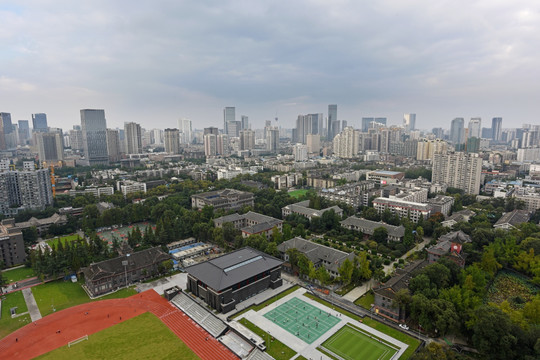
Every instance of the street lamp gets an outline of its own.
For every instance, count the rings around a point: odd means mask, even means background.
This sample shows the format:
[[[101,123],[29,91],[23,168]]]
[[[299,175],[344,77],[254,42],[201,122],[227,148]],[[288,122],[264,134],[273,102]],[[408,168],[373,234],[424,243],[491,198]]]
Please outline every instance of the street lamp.
[[[268,335],[268,342],[267,351],[269,350],[270,344],[270,340],[271,334],[270,336],[270,331],[267,331]]]

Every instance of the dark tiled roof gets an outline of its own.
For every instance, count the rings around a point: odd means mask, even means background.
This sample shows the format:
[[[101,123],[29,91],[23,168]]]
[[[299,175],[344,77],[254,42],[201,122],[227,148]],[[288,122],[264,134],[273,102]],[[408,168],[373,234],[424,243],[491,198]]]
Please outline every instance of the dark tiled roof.
[[[383,222],[379,222],[367,220],[362,218],[354,217],[356,216],[352,216],[342,221],[341,222],[342,226],[349,226],[351,225],[356,226],[364,230],[367,234],[371,235],[376,228],[383,227],[387,229],[389,235],[401,238],[404,237],[405,228],[402,226],[395,226],[387,224]]]
[[[399,290],[408,288],[409,281],[414,275],[428,264],[427,260],[422,261],[420,260],[412,263],[403,269],[396,270],[396,275],[391,278],[390,280],[383,284],[378,288],[373,290],[374,292],[386,297],[393,299],[394,296]]]
[[[512,212],[508,212],[503,215],[493,226],[496,227],[507,224],[515,227],[530,220],[530,213],[526,210],[513,210]]]

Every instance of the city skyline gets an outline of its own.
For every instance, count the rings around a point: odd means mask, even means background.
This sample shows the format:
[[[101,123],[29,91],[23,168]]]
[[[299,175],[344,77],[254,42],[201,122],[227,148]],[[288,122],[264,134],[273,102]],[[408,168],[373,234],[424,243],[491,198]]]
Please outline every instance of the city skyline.
[[[277,126],[290,127],[299,114],[327,113],[328,104],[338,104],[338,119],[359,128],[362,117],[386,117],[389,124],[401,125],[404,113],[416,113],[416,129],[448,128],[453,118],[481,117],[486,128],[493,117],[502,117],[504,128],[519,127],[524,123],[537,123],[538,106],[534,96],[540,91],[538,82],[540,50],[527,44],[536,43],[539,5],[523,1],[504,4],[458,2],[447,6],[436,4],[406,4],[391,1],[379,4],[298,2],[294,4],[277,4],[273,2],[212,4],[194,2],[123,5],[110,3],[45,3],[28,1],[0,3],[3,55],[0,59],[0,97],[3,101],[0,111],[12,113],[12,122],[31,119],[32,113],[46,113],[49,126],[67,129],[78,123],[80,109],[106,109],[109,128],[122,128],[125,122],[135,122],[146,128],[173,128],[180,117],[193,120],[193,130],[223,124],[223,107],[236,106],[237,116],[247,115],[253,128],[263,128],[265,120],[279,119]]]

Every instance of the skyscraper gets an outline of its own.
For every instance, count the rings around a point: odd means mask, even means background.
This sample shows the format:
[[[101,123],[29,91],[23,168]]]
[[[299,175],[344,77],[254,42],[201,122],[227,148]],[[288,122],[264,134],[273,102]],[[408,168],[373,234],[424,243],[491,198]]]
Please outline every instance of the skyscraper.
[[[49,163],[58,161],[63,160],[63,136],[61,130],[60,131],[48,132],[37,132],[36,135],[37,145],[40,163],[46,162]]]
[[[27,120],[18,120],[19,143],[22,145],[26,144],[26,141],[30,138],[30,134],[29,121]]]
[[[120,161],[121,145],[120,147],[119,131],[115,129],[106,129],[107,149],[110,162],[116,162]],[[71,131],[76,131],[75,129]]]
[[[142,136],[141,129],[140,125],[134,122],[129,122],[124,124],[125,135],[126,147],[128,154],[137,154],[142,153]]]
[[[204,135],[204,144],[205,156],[207,157],[216,156],[217,154],[217,137],[215,134],[209,133]]]
[[[204,130],[203,135],[212,134],[216,135],[216,137],[219,133],[219,129],[215,127],[207,127],[209,128],[204,128]]]
[[[469,154],[460,152],[449,154],[434,154],[433,162],[432,183],[437,184],[445,184],[451,187],[464,190],[466,194],[479,194],[481,180],[482,158],[473,153]]]
[[[221,134],[217,135],[217,144],[216,148],[218,156],[219,155],[227,155],[229,151],[229,139],[227,134]]]
[[[266,149],[271,152],[276,152],[279,147],[279,129],[276,127],[270,127],[266,132]]]
[[[192,124],[191,120],[182,118],[178,120],[178,127],[180,138],[180,143],[183,144],[190,144],[192,140]]]
[[[335,136],[333,142],[333,147],[334,155],[338,157],[345,158],[352,158],[357,157],[359,149],[359,139],[360,131],[355,130],[351,127],[347,127],[340,133]]]
[[[375,117],[363,117],[362,120],[361,132],[368,132],[369,128],[373,127],[373,123],[378,124],[382,126],[386,126],[387,122],[387,118],[381,117],[373,118]]]
[[[48,130],[47,117],[45,113],[37,113],[32,115],[33,131],[36,132],[47,132]]]
[[[244,115],[242,115],[241,118],[241,129],[246,130],[244,129],[249,129],[249,120],[248,116]]]
[[[176,129],[167,128],[164,132],[165,153],[166,152],[172,154],[179,154],[180,152],[180,141],[179,143],[180,136],[179,131],[180,130]]]
[[[404,114],[403,120],[403,124],[406,132],[412,131],[415,130],[416,116],[416,114],[412,113],[408,113],[410,114]]]
[[[475,118],[471,118],[469,122],[468,129],[469,129],[468,133],[468,137],[470,138],[474,137],[476,138],[480,138],[481,136],[481,120],[480,116]]]
[[[501,141],[502,129],[502,117],[494,117],[492,120],[492,139],[495,141]]]
[[[456,118],[452,120],[451,125],[450,139],[453,144],[457,146],[463,144],[464,144],[464,119],[462,118]]]
[[[224,131],[223,133],[227,134],[229,133],[228,128],[228,123],[236,120],[235,117],[235,107],[225,107],[223,111],[224,113]]]
[[[83,109],[81,112],[81,124],[83,143],[83,147],[88,165],[105,164],[109,163],[108,157],[106,134],[106,122],[104,110],[100,109]]]
[[[255,146],[255,133],[253,130],[247,129],[248,130],[244,130],[240,131],[240,150],[252,150]]]
[[[328,105],[328,109],[327,130],[327,140],[329,141],[333,140],[334,136],[338,133],[333,132],[335,128],[334,122],[337,122],[337,104],[330,104],[332,105]]]
[[[9,149],[17,147],[17,134],[13,130],[13,125],[11,119],[11,114],[2,112],[0,115],[0,123],[1,121],[0,130],[0,150],[5,149]]]

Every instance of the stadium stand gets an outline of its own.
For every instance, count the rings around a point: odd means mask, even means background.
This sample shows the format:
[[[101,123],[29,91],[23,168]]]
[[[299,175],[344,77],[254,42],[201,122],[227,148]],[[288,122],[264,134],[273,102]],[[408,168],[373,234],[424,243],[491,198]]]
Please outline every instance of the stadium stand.
[[[181,292],[176,295],[170,302],[173,304],[185,313],[198,324],[211,334],[213,337],[217,338],[227,330],[227,325],[221,320],[196,302],[187,295]]]

